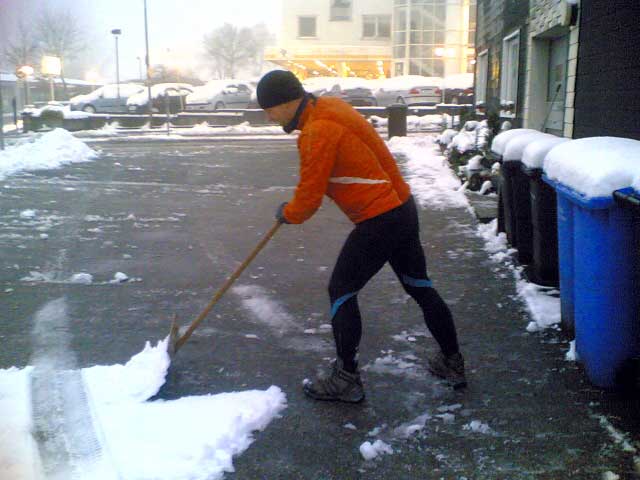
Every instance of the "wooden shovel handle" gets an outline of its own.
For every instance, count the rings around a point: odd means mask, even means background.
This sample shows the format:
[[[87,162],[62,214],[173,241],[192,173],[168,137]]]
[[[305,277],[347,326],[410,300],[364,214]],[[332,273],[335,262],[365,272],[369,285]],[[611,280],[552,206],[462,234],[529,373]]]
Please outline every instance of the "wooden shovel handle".
[[[232,274],[215,294],[207,306],[191,324],[182,336],[177,339],[175,346],[175,352],[187,341],[193,332],[205,318],[218,301],[230,287],[263,248],[274,235],[282,223],[278,220],[263,237],[255,248],[238,268]]]

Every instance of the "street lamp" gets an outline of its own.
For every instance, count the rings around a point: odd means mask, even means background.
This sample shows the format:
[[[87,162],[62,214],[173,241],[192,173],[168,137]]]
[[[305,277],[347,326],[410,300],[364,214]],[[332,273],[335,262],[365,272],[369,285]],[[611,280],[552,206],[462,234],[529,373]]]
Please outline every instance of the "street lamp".
[[[118,41],[118,36],[122,33],[120,29],[113,29],[110,33],[114,35],[115,41],[116,66],[116,74],[117,96],[117,100],[118,108],[120,105],[120,98],[119,75],[119,64]]]
[[[148,27],[147,8],[147,0],[144,0],[144,16],[145,38],[145,61],[147,73],[146,75],[148,94],[148,102],[149,124],[149,128],[153,127],[152,126],[152,121],[153,117],[152,108],[151,82],[150,75],[150,68],[149,45]]]
[[[55,101],[54,82],[53,77],[61,75],[62,67],[61,60],[59,57],[49,56],[42,56],[41,69],[42,74],[49,77],[50,85],[50,97],[51,101]]]
[[[34,68],[29,65],[24,65],[16,69],[16,76],[24,82],[24,94],[25,96],[24,101],[24,105],[30,104],[29,93],[28,79],[34,72]]]

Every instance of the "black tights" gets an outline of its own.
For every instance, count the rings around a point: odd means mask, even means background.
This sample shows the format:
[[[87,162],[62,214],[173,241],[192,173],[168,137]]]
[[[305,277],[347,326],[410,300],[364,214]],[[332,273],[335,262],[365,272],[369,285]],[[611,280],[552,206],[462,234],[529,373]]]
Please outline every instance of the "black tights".
[[[432,286],[427,274],[425,256],[420,242],[418,217],[414,200],[412,196],[404,204],[390,211],[358,224],[348,237],[340,253],[330,280],[329,289],[332,311],[332,325],[338,356],[344,363],[345,370],[356,371],[356,356],[362,333],[362,323],[356,295],[388,261],[401,282],[405,291],[417,302],[423,312],[425,323],[445,355],[449,355],[458,352],[457,334],[450,310],[439,294]]]

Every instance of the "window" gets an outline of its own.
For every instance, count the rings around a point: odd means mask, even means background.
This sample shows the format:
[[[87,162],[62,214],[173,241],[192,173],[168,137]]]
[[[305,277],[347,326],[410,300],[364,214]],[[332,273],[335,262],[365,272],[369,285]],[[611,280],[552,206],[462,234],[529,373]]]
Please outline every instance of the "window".
[[[390,38],[390,16],[386,15],[363,15],[363,38],[367,38],[371,39],[378,38]]]
[[[298,17],[298,37],[316,37],[316,17]]]
[[[486,102],[487,79],[488,73],[488,50],[485,50],[477,55],[475,86],[476,84],[475,99],[477,104]]]
[[[503,106],[507,105],[513,109],[515,105],[517,97],[519,59],[519,30],[512,34],[503,40],[502,62],[501,83],[501,94],[500,92],[501,103]]]
[[[351,21],[351,0],[330,0],[331,2],[330,21]]]

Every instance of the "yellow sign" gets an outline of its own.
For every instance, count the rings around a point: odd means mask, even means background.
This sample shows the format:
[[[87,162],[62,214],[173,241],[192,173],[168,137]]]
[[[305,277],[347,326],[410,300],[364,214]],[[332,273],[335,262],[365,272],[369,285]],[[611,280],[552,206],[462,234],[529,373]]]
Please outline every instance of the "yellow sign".
[[[41,66],[41,73],[44,75],[50,75],[59,76],[61,72],[61,61],[59,57],[49,56],[43,56]]]

